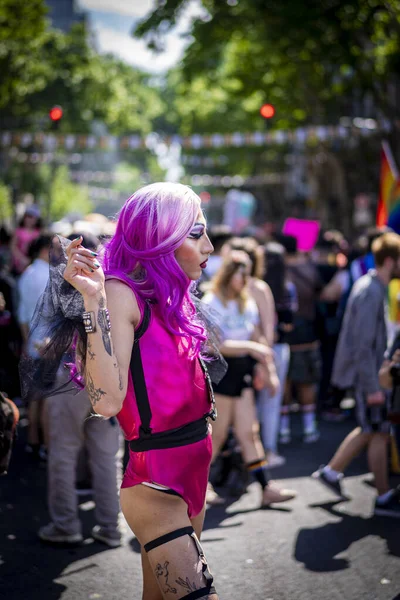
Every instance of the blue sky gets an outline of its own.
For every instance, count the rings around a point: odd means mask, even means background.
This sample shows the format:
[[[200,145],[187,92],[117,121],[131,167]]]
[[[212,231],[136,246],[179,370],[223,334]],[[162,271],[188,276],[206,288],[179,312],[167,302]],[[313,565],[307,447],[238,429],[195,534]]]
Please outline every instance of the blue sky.
[[[78,0],[77,4],[87,11],[91,27],[96,37],[97,46],[100,52],[111,52],[126,62],[142,69],[156,73],[162,73],[177,63],[182,55],[187,42],[180,37],[182,33],[188,31],[192,17],[200,15],[202,11],[197,0],[192,0],[175,28],[166,38],[166,50],[160,54],[155,54],[149,51],[144,42],[133,38],[130,34],[135,23],[149,13],[156,4],[155,0]]]

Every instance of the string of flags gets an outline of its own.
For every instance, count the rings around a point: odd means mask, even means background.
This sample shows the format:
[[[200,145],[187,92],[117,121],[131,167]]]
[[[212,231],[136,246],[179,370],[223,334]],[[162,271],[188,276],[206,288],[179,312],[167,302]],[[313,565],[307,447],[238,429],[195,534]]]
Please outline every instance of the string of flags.
[[[257,176],[245,177],[238,175],[228,176],[206,175],[195,175],[183,177],[181,182],[189,185],[206,187],[213,186],[221,188],[239,188],[245,184],[255,186],[279,184],[284,183],[285,179],[285,174],[277,173],[272,173]],[[97,200],[118,201],[126,197],[126,194],[112,188],[93,185],[93,181],[86,181],[86,188],[90,197]],[[146,179],[142,184],[151,182]]]
[[[148,149],[154,142],[154,136],[166,145],[179,144],[185,149],[220,148],[227,148],[276,144],[296,143],[300,145],[312,142],[325,141],[344,140],[349,138],[370,136],[379,132],[381,128],[377,126],[355,126],[347,127],[342,125],[332,126],[318,126],[302,127],[292,130],[257,131],[252,133],[210,134],[211,135],[198,134],[187,136],[174,135],[166,136],[156,133],[151,133],[146,136],[135,135],[121,136],[97,136],[90,134],[61,134],[38,132],[34,133],[26,132],[0,132],[0,147],[28,149],[32,147],[50,152],[60,149],[66,150],[71,152],[77,150],[106,150],[110,151]]]
[[[53,164],[78,165],[82,162],[84,155],[82,152],[73,152],[63,153],[60,149],[53,152],[27,152],[13,146],[8,151],[8,155],[17,162],[22,163],[40,164],[53,163]],[[181,157],[181,162],[183,166],[203,167],[226,166],[229,162],[229,157],[225,155],[220,155],[215,157],[211,156],[204,156],[183,154]]]

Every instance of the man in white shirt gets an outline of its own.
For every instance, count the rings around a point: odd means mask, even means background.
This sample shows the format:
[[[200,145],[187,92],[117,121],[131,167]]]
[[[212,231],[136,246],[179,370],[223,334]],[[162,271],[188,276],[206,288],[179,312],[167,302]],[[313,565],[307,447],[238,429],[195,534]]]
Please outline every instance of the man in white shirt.
[[[37,303],[45,289],[49,276],[49,252],[51,241],[51,235],[43,234],[32,243],[31,248],[31,253],[33,257],[33,262],[24,272],[21,276],[18,283],[19,295],[18,318],[21,329],[24,342],[27,342],[30,326]],[[35,349],[27,348],[28,352]]]

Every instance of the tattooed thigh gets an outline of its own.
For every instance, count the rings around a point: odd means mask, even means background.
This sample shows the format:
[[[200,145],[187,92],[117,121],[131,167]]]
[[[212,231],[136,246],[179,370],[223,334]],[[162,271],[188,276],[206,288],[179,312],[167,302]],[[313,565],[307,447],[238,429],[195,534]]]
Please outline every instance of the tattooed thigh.
[[[200,556],[199,552],[190,536],[185,535],[153,549],[148,553],[148,557],[153,569],[154,574],[164,598],[174,598],[179,599],[184,598],[193,592],[204,590],[204,595],[197,597],[204,598],[217,599],[216,595],[207,591],[212,586],[212,577],[208,570],[208,577],[204,575],[206,561],[204,555]]]

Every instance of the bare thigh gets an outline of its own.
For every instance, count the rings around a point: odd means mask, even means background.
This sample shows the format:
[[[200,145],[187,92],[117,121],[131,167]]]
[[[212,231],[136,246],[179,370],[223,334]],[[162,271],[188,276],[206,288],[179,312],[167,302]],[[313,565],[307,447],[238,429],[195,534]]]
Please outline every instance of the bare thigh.
[[[144,486],[140,485],[129,488],[121,489],[121,508],[130,527],[135,534],[142,546],[143,588],[143,600],[160,600],[173,597],[177,599],[183,598],[192,591],[203,588],[206,584],[202,572],[202,564],[193,540],[187,535],[179,537],[153,549],[147,553],[143,550],[143,546],[161,536],[184,527],[192,526],[199,538],[204,520],[204,510],[194,519],[190,520],[187,514],[187,505],[182,499]],[[218,596],[214,594],[206,596],[211,600],[218,600]]]

